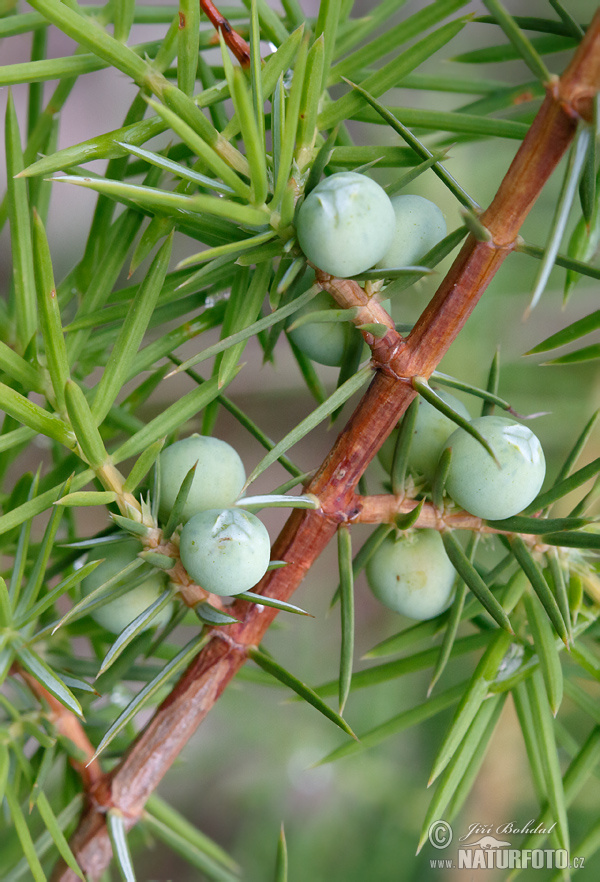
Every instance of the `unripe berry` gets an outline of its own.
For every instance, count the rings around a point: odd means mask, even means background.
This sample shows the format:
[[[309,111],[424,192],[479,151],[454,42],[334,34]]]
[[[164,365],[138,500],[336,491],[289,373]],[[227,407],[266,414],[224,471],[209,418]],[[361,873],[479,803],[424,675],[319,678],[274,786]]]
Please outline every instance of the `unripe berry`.
[[[418,265],[422,257],[446,236],[446,225],[444,216],[436,204],[418,195],[399,195],[390,198],[395,214],[394,235],[389,246],[376,264],[377,267],[384,268]]]
[[[119,633],[164,593],[167,578],[161,573],[154,571],[140,584],[113,600],[107,599],[102,606],[92,611],[90,615],[99,624],[113,633]],[[101,586],[135,560],[142,547],[140,543],[134,539],[126,539],[122,541],[95,547],[88,554],[87,561],[105,559],[81,583],[82,594],[86,596]],[[148,627],[162,626],[168,622],[172,611],[172,605],[168,604],[151,622]],[[115,590],[133,581],[139,576],[140,570],[137,570],[115,583]]]
[[[408,467],[411,473],[425,476],[429,481],[433,479],[441,452],[446,441],[457,428],[456,424],[423,398],[419,402],[408,459]],[[394,429],[379,452],[379,459],[386,471],[391,472],[394,451],[397,441],[399,429]],[[446,391],[436,393],[461,416],[470,421],[470,415],[464,403]]]
[[[343,360],[346,349],[353,337],[357,338],[360,333],[351,322],[308,322],[288,332],[290,337],[296,346],[306,355],[314,361],[324,365],[339,366]],[[292,322],[297,318],[315,311],[328,310],[335,310],[340,308],[329,294],[324,291],[319,291],[312,300],[292,316]]]
[[[360,333],[353,323],[348,321],[340,322],[308,322],[288,331],[288,335],[296,346],[312,360],[320,364],[331,366],[340,366],[350,345],[358,344]],[[291,316],[289,322],[293,325],[297,318],[319,311],[333,311],[341,309],[334,299],[326,291],[320,291],[304,306]],[[303,293],[315,282],[315,272],[309,267],[299,293]],[[384,300],[381,305],[389,312],[391,311],[391,300]],[[362,358],[368,357],[370,348],[364,343]]]
[[[406,616],[419,620],[425,620],[437,616],[450,605],[455,577],[455,571],[446,553],[439,533],[434,530],[424,529],[388,536],[367,563],[366,572],[368,583],[375,597],[387,607]]]
[[[175,501],[177,494],[186,475],[192,466],[197,464],[194,476],[183,512],[182,519],[183,524],[197,512],[209,509],[232,506],[239,496],[246,480],[245,470],[241,459],[235,449],[226,442],[216,438],[194,434],[163,449],[160,455],[160,516],[166,521]]]
[[[325,272],[338,277],[351,277],[370,268],[382,258],[392,241],[394,229],[394,212],[391,201],[383,189],[372,179],[354,172],[342,172],[330,176],[318,184],[309,194],[299,208],[296,219],[296,226],[299,243],[309,261]]]
[[[218,595],[235,595],[251,589],[265,575],[270,559],[270,538],[264,525],[254,514],[238,509],[218,509],[200,512],[192,517],[184,526],[181,533],[180,548],[181,561],[189,576],[205,590]]]
[[[481,444],[463,429],[456,430],[448,439],[444,448],[452,448],[452,456],[446,482],[446,491],[456,503],[470,513],[481,518],[499,520],[518,514],[532,502],[540,491],[545,475],[545,459],[541,445],[535,434],[526,426],[507,418],[495,416],[484,416],[473,420],[472,424],[491,446],[498,461],[499,466]]]

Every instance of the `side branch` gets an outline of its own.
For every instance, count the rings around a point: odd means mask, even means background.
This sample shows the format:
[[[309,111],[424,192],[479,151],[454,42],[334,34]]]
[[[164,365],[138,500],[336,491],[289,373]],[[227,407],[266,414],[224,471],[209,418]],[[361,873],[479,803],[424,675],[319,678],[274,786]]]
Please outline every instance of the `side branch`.
[[[438,511],[432,503],[425,502],[413,527],[420,529],[433,529],[442,532],[448,530],[463,530],[485,535],[514,535],[514,530],[504,529],[488,525],[485,520],[462,510]],[[396,516],[411,513],[420,504],[413,499],[397,497],[390,494],[368,496],[355,496],[357,513],[353,519],[353,523],[371,524],[394,523]],[[522,539],[538,549],[541,547],[539,534],[519,533]]]
[[[573,137],[579,115],[590,120],[592,97],[600,86],[600,16],[598,12],[564,76],[551,87],[490,208],[480,218],[492,235],[491,242],[479,242],[469,236],[445,279],[406,340],[391,329],[375,351],[373,381],[307,490],[320,498],[321,511],[294,510],[273,547],[274,558],[287,561],[288,566],[269,572],[257,591],[284,600],[290,597],[307,571],[335,533],[341,512],[352,521],[352,506],[358,480],[416,394],[409,381],[414,375],[429,377],[469,317],[505,257],[511,252],[520,226]],[[113,806],[119,808],[132,826],[140,816],[146,799],[157,786],[180,751],[246,658],[242,647],[259,644],[277,612],[238,600],[232,609],[241,622],[224,629],[232,644],[216,637],[201,652],[127,752],[121,763],[94,788],[95,804],[86,810],[71,845],[82,867],[91,879],[97,879],[110,859],[110,846],[102,812]],[[362,302],[346,302],[353,289],[347,282],[328,278],[326,284],[341,305],[364,306]],[[53,882],[75,882],[75,875],[63,866],[56,869]]]

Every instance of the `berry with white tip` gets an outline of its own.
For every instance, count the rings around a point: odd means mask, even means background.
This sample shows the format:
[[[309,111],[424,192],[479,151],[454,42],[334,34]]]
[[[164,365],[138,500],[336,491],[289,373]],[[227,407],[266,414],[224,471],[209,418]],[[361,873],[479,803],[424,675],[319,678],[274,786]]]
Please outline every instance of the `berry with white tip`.
[[[267,570],[270,559],[270,540],[265,525],[253,514],[239,509],[215,509],[197,513],[186,523],[181,532],[180,547],[181,561],[189,576],[200,586],[211,593],[224,596],[239,594],[249,590],[258,583]]]
[[[472,514],[485,519],[502,520],[517,514],[529,505],[539,493],[545,477],[545,458],[539,439],[528,427],[511,419],[490,415],[473,419],[472,424],[490,445],[496,457],[497,463],[480,443],[463,429],[458,429],[448,439],[444,447],[453,449],[446,481],[446,489],[451,498],[460,506]]]
[[[321,270],[334,276],[345,278],[354,276],[372,267],[383,257],[392,241],[394,230],[394,208],[383,188],[370,178],[354,172],[342,172],[333,175],[320,182],[308,195],[297,211],[296,228],[299,243],[308,260]]]

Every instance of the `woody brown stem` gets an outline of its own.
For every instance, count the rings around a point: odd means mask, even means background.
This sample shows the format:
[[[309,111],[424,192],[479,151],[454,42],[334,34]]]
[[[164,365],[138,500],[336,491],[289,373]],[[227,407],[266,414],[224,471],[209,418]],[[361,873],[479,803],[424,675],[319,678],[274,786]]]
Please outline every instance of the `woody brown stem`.
[[[394,523],[395,518],[399,515],[405,515],[415,510],[420,503],[415,499],[398,497],[391,494],[382,494],[369,496],[355,496],[357,514],[353,517],[353,523],[371,524]],[[496,533],[501,532],[485,525],[481,518],[471,515],[464,511],[448,512],[439,512],[432,503],[425,502],[414,525],[417,528],[424,528],[441,530],[446,528],[471,530],[469,531]]]
[[[71,741],[81,758],[71,757],[71,764],[81,777],[84,789],[88,794],[102,779],[102,771],[99,761],[93,758],[95,751],[85,732],[81,723],[73,712],[64,706],[34,677],[19,666],[15,666],[14,670],[27,684],[31,690],[49,708],[49,718],[57,732]]]
[[[489,535],[513,535],[514,531],[489,526],[482,518],[472,515],[465,511],[447,511],[439,512],[432,503],[425,502],[413,526],[418,529],[453,530],[464,530]],[[397,497],[390,494],[368,496],[355,496],[355,512],[352,523],[372,524],[394,523],[396,516],[409,514],[420,504],[414,499]],[[535,545],[539,545],[539,536],[524,534],[519,534],[527,541]]]
[[[353,520],[359,512],[353,508],[358,480],[416,393],[409,380],[416,375],[429,377],[464,325],[505,257],[513,250],[517,233],[532,205],[572,139],[579,118],[592,119],[592,98],[600,86],[600,13],[597,13],[569,68],[558,82],[551,83],[545,100],[489,209],[480,218],[492,237],[487,243],[469,236],[445,279],[406,340],[391,329],[385,337],[373,343],[374,380],[307,490],[320,498],[321,510],[294,510],[273,547],[273,558],[287,561],[287,566],[268,573],[257,590],[269,596],[287,600],[336,531],[338,523]],[[110,847],[102,812],[117,806],[132,826],[140,816],[144,805],[186,743],[245,660],[245,648],[260,643],[277,611],[238,600],[231,611],[241,622],[223,629],[224,638],[215,636],[193,662],[117,766],[94,789],[96,804],[86,811],[71,844],[84,870],[95,880],[110,860]],[[322,279],[341,305],[365,306],[351,296],[354,282]],[[73,872],[61,866],[53,877],[56,882],[76,882]]]
[[[248,44],[232,27],[226,18],[222,15],[214,4],[209,0],[200,0],[200,4],[201,8],[205,13],[216,30],[221,33],[226,44],[232,52],[242,67],[248,68],[250,64],[250,49]]]

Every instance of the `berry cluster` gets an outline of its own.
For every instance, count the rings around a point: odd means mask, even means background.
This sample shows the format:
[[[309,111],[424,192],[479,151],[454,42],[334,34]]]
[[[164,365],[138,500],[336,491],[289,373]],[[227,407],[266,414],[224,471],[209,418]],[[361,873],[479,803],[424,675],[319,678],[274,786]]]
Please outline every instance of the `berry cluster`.
[[[296,221],[298,240],[308,260],[322,271],[343,278],[355,276],[371,268],[386,270],[414,265],[446,235],[446,224],[438,206],[421,196],[397,195],[390,198],[376,182],[362,174],[346,172],[331,175],[311,191],[298,209]],[[502,520],[521,512],[537,495],[545,477],[545,460],[539,441],[529,428],[505,417],[485,416],[472,420],[462,401],[443,391],[439,396],[455,413],[472,424],[493,450],[493,457],[475,437],[427,401],[420,402],[407,457],[407,468],[424,491],[431,489],[443,450],[452,450],[445,486],[446,492],[455,503],[473,515],[487,519]],[[367,578],[374,595],[388,607],[419,620],[440,614],[451,602],[455,573],[437,530],[415,530],[388,537],[368,562]],[[357,342],[359,331],[348,322],[297,322],[304,315],[338,309],[329,295],[322,291],[306,306],[297,312],[288,333],[295,345],[317,363],[340,366],[350,345]],[[386,471],[391,472],[399,431],[397,427],[382,447],[378,457]],[[304,290],[314,283],[315,275],[310,269],[304,279]]]
[[[194,473],[180,516],[182,527],[179,540],[181,561],[190,578],[208,592],[223,596],[237,595],[251,589],[266,572],[270,559],[270,539],[265,526],[255,515],[233,506],[243,490],[246,476],[242,461],[232,446],[219,439],[195,434],[171,445],[162,451],[159,457],[160,488],[160,516],[165,525],[177,501],[182,483],[193,467]],[[132,583],[130,591],[92,612],[95,620],[114,633],[118,633],[160,596],[166,587],[167,576],[154,570],[137,584],[134,580],[140,570],[135,570],[131,577],[125,576],[114,583],[115,592]],[[98,546],[88,555],[90,560],[106,559],[82,582],[83,593],[88,594],[103,585],[135,560],[142,549],[142,544],[133,537],[107,546]],[[172,610],[168,607],[152,622],[152,626],[167,622]]]
[[[446,226],[441,210],[430,201],[419,196],[397,195],[390,198],[376,182],[364,175],[353,172],[344,172],[331,175],[312,190],[297,210],[296,229],[299,243],[309,261],[325,272],[341,278],[352,277],[374,267],[382,269],[411,266],[445,236]]]
[[[296,228],[299,243],[309,261],[322,271],[341,278],[351,277],[372,268],[381,269],[383,277],[386,270],[413,266],[446,235],[446,224],[441,210],[432,202],[420,196],[401,194],[389,197],[381,186],[364,175],[353,172],[341,172],[326,178],[311,191],[297,211]],[[326,365],[339,366],[352,345],[360,346],[359,333],[351,323],[333,320],[329,322],[309,322],[290,329],[289,335],[296,346],[315,362]],[[338,307],[328,294],[322,291],[306,306],[293,315],[293,325],[301,317],[314,312],[335,311]],[[314,271],[309,269],[304,278],[299,294],[308,289],[315,281]],[[389,312],[389,300],[382,303]]]
[[[472,515],[486,519],[503,520],[519,513],[535,499],[541,488],[545,475],[545,460],[540,441],[528,427],[511,419],[489,415],[472,420],[464,405],[452,395],[441,391],[438,396],[460,416],[468,420],[491,447],[494,457],[464,428],[457,428],[454,422],[425,400],[419,402],[407,459],[408,469],[426,492],[435,478],[441,456],[447,449],[452,452],[446,478],[445,489],[452,500]],[[429,528],[387,537],[367,565],[367,578],[374,595],[388,607],[416,619],[427,619],[442,613],[451,601],[455,574],[438,532]],[[399,430],[398,426],[382,448],[378,456],[385,469],[391,471]]]
[[[270,541],[266,528],[255,515],[234,507],[246,480],[244,465],[234,448],[217,438],[193,435],[169,446],[160,453],[160,518],[166,524],[175,506],[180,506],[180,559],[190,578],[213,595],[237,595],[251,589],[265,574],[270,558]],[[325,273],[348,278],[374,267],[382,271],[416,264],[447,233],[443,215],[437,206],[420,196],[397,195],[390,198],[376,182],[362,174],[347,172],[331,175],[315,187],[301,204],[296,217],[297,238],[308,260]],[[472,420],[462,401],[443,391],[438,396],[458,417],[470,422],[493,450],[493,457],[475,437],[426,400],[420,402],[407,455],[406,467],[424,493],[431,489],[443,451],[452,450],[444,487],[455,504],[479,518],[501,520],[519,513],[537,496],[545,476],[545,460],[539,441],[529,428],[505,417],[485,416]],[[455,573],[438,532],[427,528],[390,534],[367,563],[367,580],[375,596],[389,608],[419,620],[440,614],[451,603]],[[350,347],[362,348],[359,331],[348,321],[300,321],[306,315],[336,311],[337,305],[325,291],[318,292],[309,304],[295,313],[288,333],[294,344],[315,362],[333,366],[341,364]],[[168,577],[154,571],[125,594],[93,613],[99,622],[117,633],[162,594]],[[81,583],[85,594],[95,590],[134,561],[143,546],[133,538],[111,546],[111,555]],[[385,470],[391,473],[400,427],[396,428],[382,447],[378,457]],[[178,498],[182,484],[193,467],[194,472],[184,504]],[[315,282],[315,271],[309,267],[300,286],[305,291]],[[101,547],[90,554],[90,560],[103,558]],[[114,589],[124,589],[124,580],[116,579]],[[160,621],[169,617],[170,608],[162,610]]]

